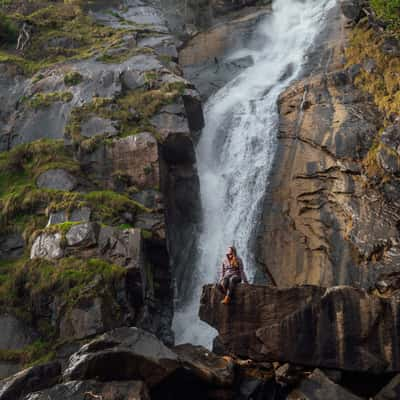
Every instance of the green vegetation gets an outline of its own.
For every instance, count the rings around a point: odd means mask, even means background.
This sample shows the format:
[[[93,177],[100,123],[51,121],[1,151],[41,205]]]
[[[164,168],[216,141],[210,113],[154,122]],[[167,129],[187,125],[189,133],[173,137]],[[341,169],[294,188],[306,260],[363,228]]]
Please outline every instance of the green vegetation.
[[[83,78],[83,77],[80,73],[76,71],[74,71],[67,73],[64,77],[64,83],[68,86],[73,86],[77,85],[82,82]]]
[[[66,130],[71,139],[78,143],[84,140],[80,133],[80,127],[84,121],[94,115],[104,118],[118,121],[120,128],[120,137],[130,136],[145,131],[152,132],[160,140],[155,130],[150,123],[149,119],[163,106],[174,102],[178,96],[182,94],[185,89],[185,84],[181,82],[164,84],[159,88],[150,90],[144,89],[140,89],[128,92],[116,100],[98,97],[94,98],[92,102],[73,109],[69,123]],[[84,145],[90,148],[89,144],[93,144],[94,139]],[[139,116],[133,116],[133,109]],[[156,77],[154,72],[150,76],[151,77]],[[100,143],[95,139],[96,145]]]
[[[390,23],[392,27],[400,27],[400,0],[371,0],[371,5],[378,17]]]
[[[50,316],[43,312],[41,304],[51,304],[55,299],[62,308],[62,313],[67,313],[78,303],[82,300],[95,297],[116,298],[115,289],[126,274],[126,269],[99,259],[81,259],[70,257],[55,261],[49,261],[38,259],[32,260],[22,259],[14,261],[0,261],[0,309],[10,313],[25,321],[40,333],[41,339],[30,345],[20,350],[0,350],[0,360],[17,361],[27,365],[50,360],[54,355],[54,350],[59,332],[54,329]]]
[[[79,172],[79,164],[73,160],[72,155],[66,149],[62,141],[50,140],[44,139],[32,143],[19,145],[10,151],[6,152],[0,154],[0,220],[2,223],[2,231],[13,219],[13,225],[18,227],[19,223],[26,225],[28,221],[21,216],[28,214],[39,208],[45,208],[51,200],[59,200],[72,197],[74,194],[54,191],[37,189],[35,185],[36,178],[42,173],[53,168],[63,168],[75,174]],[[39,222],[39,219],[32,216],[31,222],[35,221]]]
[[[33,343],[21,349],[17,350],[0,350],[0,361],[12,361],[20,363],[26,367],[47,362],[54,358],[55,354],[50,343],[40,340],[38,340]]]
[[[380,50],[384,39],[383,35],[379,35],[372,30],[365,27],[361,24],[359,27],[355,28],[350,45],[346,51],[346,55],[348,60],[348,66],[358,64],[362,65],[368,60],[374,61],[374,67],[371,72],[363,68],[355,80],[356,85],[373,96],[375,103],[387,119],[393,114],[398,114],[400,110],[400,61],[399,57],[385,54]]]
[[[32,12],[25,15],[18,13],[18,7],[9,7],[8,16],[1,19],[0,32],[0,43],[2,37],[13,38],[16,32],[14,27],[25,21],[32,25],[34,32],[30,41],[26,47],[23,55],[16,54],[13,49],[3,47],[0,51],[0,62],[9,62],[19,65],[24,72],[29,75],[33,74],[39,70],[67,60],[83,59],[103,54],[110,48],[119,44],[123,35],[130,31],[135,30],[131,27],[120,30],[98,24],[89,16],[85,14],[82,1],[73,1],[59,2],[43,1],[38,3],[31,2],[27,8]]]
[[[66,91],[64,92],[56,92],[40,93],[36,93],[29,101],[29,106],[35,109],[46,108],[52,104],[56,102],[70,102],[73,98],[73,93]]]

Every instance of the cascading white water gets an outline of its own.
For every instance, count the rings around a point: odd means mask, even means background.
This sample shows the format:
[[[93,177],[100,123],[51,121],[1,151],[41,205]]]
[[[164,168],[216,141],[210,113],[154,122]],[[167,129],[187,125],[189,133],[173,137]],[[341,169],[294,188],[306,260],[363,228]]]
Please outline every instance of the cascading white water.
[[[188,342],[210,347],[217,332],[198,318],[199,301],[202,285],[216,281],[218,268],[228,245],[234,244],[243,260],[248,275],[252,279],[255,273],[254,260],[250,244],[260,214],[261,204],[266,188],[275,150],[278,119],[277,101],[280,93],[300,74],[308,51],[322,28],[327,11],[335,5],[336,0],[274,0],[272,13],[261,22],[256,33],[263,38],[263,45],[257,50],[241,50],[231,58],[251,55],[255,63],[211,97],[205,107],[206,124],[196,150],[201,189],[204,227],[199,239],[200,247],[194,275],[194,289],[191,295],[175,313],[174,328],[177,343]]]

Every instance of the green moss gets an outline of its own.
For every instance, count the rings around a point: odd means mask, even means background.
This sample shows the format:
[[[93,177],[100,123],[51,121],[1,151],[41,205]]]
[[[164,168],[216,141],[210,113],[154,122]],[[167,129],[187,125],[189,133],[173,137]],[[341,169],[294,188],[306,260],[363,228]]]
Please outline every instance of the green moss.
[[[35,182],[38,176],[49,169],[56,168],[63,168],[76,175],[80,173],[80,166],[73,158],[72,154],[64,146],[63,141],[53,140],[41,140],[32,143],[20,145],[7,152],[0,153],[0,231],[4,233],[8,231],[18,231],[24,234],[25,241],[36,230],[42,227],[45,223],[44,211],[51,202],[61,202],[70,201],[77,196],[73,193],[42,189],[36,187]]]
[[[370,2],[372,7],[378,16],[378,17],[383,19],[389,23],[392,28],[396,28],[400,26],[400,0],[371,0]]]
[[[0,350],[0,360],[3,361],[14,362],[22,364],[25,367],[27,367],[47,362],[54,358],[55,356],[51,343],[40,340],[38,340],[33,343],[21,349],[17,350]]]
[[[53,261],[49,261],[41,259],[29,260],[22,259],[8,262],[5,273],[4,267],[1,268],[3,278],[0,284],[0,308],[12,309],[24,308],[27,313],[35,311],[28,308],[34,305],[30,301],[36,298],[52,298],[58,295],[64,304],[72,307],[84,296],[100,294],[105,287],[112,291],[116,281],[124,277],[126,273],[126,269],[99,259],[84,259],[72,257],[68,257]]]
[[[133,91],[129,91],[122,96],[115,100],[104,98],[94,98],[92,102],[76,108],[72,110],[71,117],[66,129],[67,134],[75,143],[80,143],[85,140],[81,135],[81,126],[84,121],[95,115],[107,119],[118,121],[120,128],[119,136],[124,137],[131,136],[144,131],[153,133],[157,140],[162,141],[161,137],[150,123],[149,119],[163,106],[174,102],[178,96],[182,95],[186,87],[183,82],[163,84],[160,88],[149,90],[145,88]],[[151,79],[156,77],[155,73],[151,73],[148,78]],[[139,116],[134,116],[133,109]]]
[[[27,21],[34,27],[34,33],[22,56],[15,55],[14,51],[3,48],[0,52],[0,62],[16,63],[28,76],[40,70],[68,60],[86,59],[102,53],[111,46],[115,46],[122,41],[122,38],[126,32],[133,31],[134,27],[128,27],[124,29],[115,29],[99,24],[83,11],[84,1],[70,1],[66,4],[59,2],[42,2],[37,4],[37,9],[33,13],[26,15],[15,13],[8,17],[14,25]],[[61,44],[57,46],[57,38]],[[71,43],[70,47],[64,43]]]
[[[79,72],[75,71],[67,73],[64,77],[64,83],[68,86],[73,86],[77,85],[82,82],[83,78],[83,77]]]
[[[349,66],[356,64],[362,65],[368,60],[373,60],[375,64],[374,70],[370,71],[362,69],[360,73],[356,78],[355,82],[358,87],[372,95],[377,106],[388,120],[393,114],[398,115],[400,111],[400,60],[398,57],[386,54],[381,51],[381,47],[384,39],[384,35],[378,34],[371,29],[360,24],[354,31],[350,44],[346,50],[346,54]]]
[[[40,93],[36,93],[29,101],[29,106],[35,109],[44,108],[48,107],[52,104],[56,102],[65,102],[63,103],[70,102],[73,98],[73,93],[66,91],[64,92],[54,92]]]
[[[134,227],[130,224],[120,224],[118,228],[122,230],[130,229]]]

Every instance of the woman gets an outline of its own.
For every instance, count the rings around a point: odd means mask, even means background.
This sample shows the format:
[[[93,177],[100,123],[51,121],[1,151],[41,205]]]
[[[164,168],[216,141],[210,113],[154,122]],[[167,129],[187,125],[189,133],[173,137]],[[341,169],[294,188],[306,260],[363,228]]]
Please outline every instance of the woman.
[[[224,259],[221,266],[219,281],[219,287],[225,295],[224,299],[222,301],[223,304],[229,304],[234,288],[237,284],[241,282],[248,283],[246,275],[243,268],[243,263],[241,259],[237,256],[237,252],[235,246],[230,246]]]

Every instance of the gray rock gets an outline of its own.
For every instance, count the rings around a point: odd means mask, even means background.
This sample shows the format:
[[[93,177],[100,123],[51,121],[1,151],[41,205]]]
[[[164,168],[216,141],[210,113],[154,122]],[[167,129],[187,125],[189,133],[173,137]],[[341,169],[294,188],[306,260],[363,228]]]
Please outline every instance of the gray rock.
[[[92,393],[97,396],[102,400],[115,400],[119,399],[130,400],[151,400],[146,386],[143,382],[139,381],[113,382],[98,382],[94,380],[89,380],[87,381],[72,381],[60,384],[48,389],[31,394],[23,398],[23,400],[76,400],[89,399],[88,393]]]
[[[15,374],[21,370],[22,368],[21,364],[19,362],[7,361],[0,361],[0,380],[1,380]]]
[[[142,204],[146,207],[152,209],[157,209],[163,206],[162,205],[163,200],[162,195],[159,191],[151,189],[147,189],[149,190],[144,190],[137,193],[131,195],[132,198]]]
[[[112,136],[117,135],[118,131],[115,125],[115,122],[101,117],[93,116],[83,123],[81,127],[81,134],[86,137],[92,137],[97,135]]]
[[[20,320],[13,316],[8,314],[2,314],[0,317],[1,334],[0,335],[0,349],[5,350],[15,350],[20,349],[30,344],[34,341],[35,335],[31,328],[30,328],[24,323]]]
[[[364,61],[362,65],[365,70],[369,73],[373,73],[376,70],[377,66],[375,60],[369,58]]]
[[[77,183],[75,177],[65,170],[61,169],[50,169],[40,175],[37,179],[36,183],[39,188],[60,190],[69,191],[73,190],[76,186]]]
[[[85,223],[81,224],[75,225],[70,228],[66,235],[66,238],[68,246],[90,247],[97,243],[97,225],[93,223]]]
[[[361,10],[361,4],[359,0],[341,0],[340,3],[342,12],[345,16],[347,18],[351,20],[356,22],[360,18]]]
[[[383,43],[381,46],[381,49],[384,54],[395,56],[400,56],[400,43],[398,39],[394,37],[385,37]]]
[[[11,259],[21,257],[24,251],[25,241],[20,233],[11,233],[1,236],[0,237],[0,259]]]
[[[70,358],[68,366],[64,373],[64,380],[77,380],[96,379],[101,381],[122,380],[143,380],[151,387],[157,384],[177,370],[179,366],[178,356],[153,335],[137,328],[124,327],[110,331],[84,346]]]
[[[105,329],[104,318],[102,311],[102,298],[95,298],[93,299],[89,299],[84,304],[78,305],[65,315],[62,318],[60,322],[60,339],[80,339],[104,332]]]
[[[361,398],[349,392],[345,389],[331,381],[317,368],[308,378],[302,381],[299,387],[289,394],[288,400],[295,400],[299,399],[306,400],[361,400]]]
[[[103,225],[100,230],[98,242],[99,249],[102,255],[116,264],[132,268],[138,268],[140,271],[143,267],[143,253],[141,231],[140,229],[129,229],[121,231],[122,230]]]
[[[55,259],[63,257],[64,253],[61,244],[62,237],[60,233],[41,233],[34,241],[31,249],[30,258],[32,259],[36,258]]]
[[[44,364],[26,369],[20,372],[15,375],[0,382],[0,400],[17,400],[20,396],[49,387],[56,383],[61,373],[61,366],[57,361],[52,363]]]
[[[138,47],[148,47],[153,48],[158,55],[161,56],[169,57],[173,59],[178,59],[178,53],[174,41],[173,37],[168,35],[163,36],[152,36],[143,38],[138,41]]]
[[[50,213],[48,222],[47,226],[58,224],[66,222],[89,222],[91,214],[91,209],[87,207],[78,208],[74,209],[68,213],[66,210],[63,210]]]

